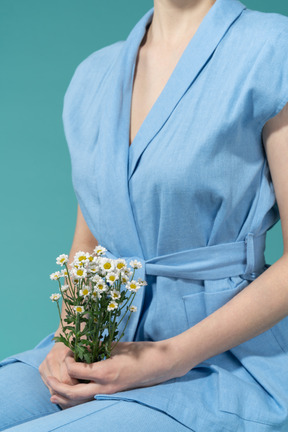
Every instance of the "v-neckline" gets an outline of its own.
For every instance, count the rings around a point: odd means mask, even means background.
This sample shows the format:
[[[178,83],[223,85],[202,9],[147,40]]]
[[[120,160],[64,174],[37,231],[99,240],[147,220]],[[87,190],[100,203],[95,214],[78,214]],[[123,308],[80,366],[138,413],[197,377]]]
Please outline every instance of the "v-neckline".
[[[150,13],[144,27],[144,32],[140,41],[137,46],[136,53],[134,57],[132,65],[131,86],[129,94],[129,118],[128,139],[128,145],[129,149],[130,149],[136,138],[142,126],[145,121],[158,98],[156,100],[145,117],[137,131],[137,132],[132,141],[130,142],[131,119],[132,107],[132,103],[133,91],[135,75],[136,64],[142,42],[146,36],[148,29],[147,27],[150,26],[153,17],[154,11],[154,7],[147,12]]]
[[[131,143],[130,140],[131,120],[132,108],[132,99],[133,95],[136,64],[142,43],[147,34],[147,32],[153,18],[154,12],[154,7],[149,10],[146,14],[146,21],[142,27],[143,31],[142,32],[140,41],[137,46],[132,65],[131,85],[129,93],[129,117],[128,140],[128,149],[130,149],[132,145],[137,139],[140,134],[143,128],[144,122],[146,124],[147,120],[150,116],[150,112],[154,111],[154,107],[157,106],[159,99],[161,99],[161,95],[166,91],[166,87],[168,87],[173,76],[178,71],[178,65],[181,61],[192,42],[202,22],[206,16],[214,6],[219,0],[216,0],[203,17],[198,26],[192,37],[190,38],[177,62],[164,86],[162,90],[151,107],[138,129],[136,134]]]
[[[121,141],[128,158],[128,181],[130,180],[144,151],[166,124],[178,104],[200,74],[213,55],[218,45],[230,27],[241,14],[246,7],[240,0],[216,0],[202,19],[196,31],[185,48],[164,87],[139,128],[131,144],[130,138],[132,95],[136,61],[140,46],[147,30],[147,26],[152,20],[154,8],[150,8],[130,32],[121,52],[121,60],[119,64],[121,71],[115,90],[119,96],[122,109],[122,124],[121,128],[122,136]]]

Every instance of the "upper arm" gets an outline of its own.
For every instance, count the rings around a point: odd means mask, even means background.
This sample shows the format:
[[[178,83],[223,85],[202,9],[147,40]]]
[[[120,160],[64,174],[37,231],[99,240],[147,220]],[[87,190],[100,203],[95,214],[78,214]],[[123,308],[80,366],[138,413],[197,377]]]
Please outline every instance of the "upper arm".
[[[284,247],[284,253],[288,253],[288,102],[281,111],[274,117],[267,121],[263,129],[262,134],[263,142],[267,158],[275,193],[280,215],[283,239]]]
[[[84,249],[88,252],[93,250],[98,244],[97,240],[96,239],[91,232],[84,218],[81,210],[79,205],[78,203],[77,212],[77,217],[74,235],[72,247],[73,251],[76,248],[80,249]]]

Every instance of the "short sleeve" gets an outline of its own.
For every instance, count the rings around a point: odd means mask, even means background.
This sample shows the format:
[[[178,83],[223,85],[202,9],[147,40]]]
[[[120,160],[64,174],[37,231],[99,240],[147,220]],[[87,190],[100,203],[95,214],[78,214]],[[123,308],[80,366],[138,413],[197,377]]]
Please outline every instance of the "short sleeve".
[[[72,176],[72,180],[74,189],[78,198],[79,183],[83,182],[83,173],[85,173],[85,165],[89,159],[88,155],[92,152],[99,126],[99,122],[97,112],[102,101],[105,96],[102,84],[110,70],[113,66],[113,62],[117,61],[117,56],[120,51],[123,41],[118,41],[94,52],[82,60],[75,69],[71,79],[64,95],[62,117],[64,132],[71,160]]]
[[[257,57],[253,75],[254,114],[259,125],[260,132],[267,121],[279,113],[288,102],[288,16],[287,18],[287,29],[268,39],[261,50],[260,55]]]

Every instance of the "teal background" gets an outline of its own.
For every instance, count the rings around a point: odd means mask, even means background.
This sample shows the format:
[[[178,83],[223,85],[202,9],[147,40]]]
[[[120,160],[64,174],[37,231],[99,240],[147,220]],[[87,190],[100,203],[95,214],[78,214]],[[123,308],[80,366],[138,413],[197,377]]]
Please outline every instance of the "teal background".
[[[58,290],[58,283],[49,279],[50,273],[60,269],[56,264],[56,257],[62,253],[69,253],[75,228],[77,204],[72,186],[70,160],[62,123],[63,97],[76,66],[92,52],[117,41],[126,39],[130,31],[136,23],[153,4],[152,0],[131,1],[61,0],[0,0],[0,47],[1,57],[0,80],[0,121],[1,161],[0,180],[2,201],[1,206],[1,269],[0,360],[5,357],[32,348],[44,337],[58,327],[58,314],[56,306],[48,297]],[[265,255],[268,263],[273,264],[283,254],[283,242],[280,221],[268,233]],[[269,12],[277,12],[288,16],[288,3],[283,0],[250,0],[242,2],[249,8]]]

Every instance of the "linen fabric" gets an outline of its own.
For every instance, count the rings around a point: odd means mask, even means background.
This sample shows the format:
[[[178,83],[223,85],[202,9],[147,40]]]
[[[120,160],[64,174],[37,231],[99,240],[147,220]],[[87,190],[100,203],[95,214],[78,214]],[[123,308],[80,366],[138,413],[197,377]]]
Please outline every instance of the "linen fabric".
[[[187,432],[191,430],[163,412],[132,401],[125,401],[119,400],[115,401],[105,400],[101,401],[95,400],[64,410],[58,405],[50,402],[50,392],[42,380],[38,370],[30,365],[18,361],[1,368],[0,381],[1,388],[12,388],[13,392],[0,392],[0,431],[7,430],[11,432],[77,432],[83,429],[87,432],[97,432],[137,430],[137,432],[148,432],[154,429],[155,424],[160,432]]]
[[[153,7],[138,21],[124,41],[118,41],[94,52],[77,66],[64,97],[63,123],[71,158],[73,187],[84,217],[91,231],[100,244],[108,249],[107,256],[138,259],[144,264],[140,274],[149,284],[135,298],[138,311],[134,314],[124,340],[162,340],[175,336],[204,319],[244,289],[269,267],[264,258],[266,232],[279,221],[280,215],[262,139],[262,130],[265,123],[279,112],[288,101],[288,17],[275,13],[265,13],[249,9],[238,0],[216,0],[204,18],[182,55],[163,90],[145,119],[129,148],[129,134],[132,88],[138,50],[155,11]],[[186,375],[155,386],[119,392],[112,395],[96,394],[95,400],[121,400],[132,401],[160,410],[194,431],[267,432],[288,430],[288,316],[267,331],[225,352],[210,358],[190,370]],[[48,335],[36,348],[3,360],[2,365],[21,360],[37,368],[42,347],[52,347],[52,335]]]

